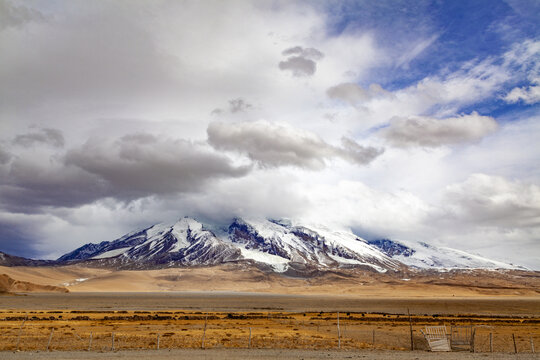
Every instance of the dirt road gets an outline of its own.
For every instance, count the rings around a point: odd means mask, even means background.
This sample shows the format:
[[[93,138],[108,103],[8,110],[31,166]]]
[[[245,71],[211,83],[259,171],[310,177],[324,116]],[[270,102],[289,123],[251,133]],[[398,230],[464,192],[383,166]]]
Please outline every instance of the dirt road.
[[[191,360],[216,359],[224,360],[235,359],[248,359],[263,360],[278,359],[282,360],[297,359],[355,359],[378,360],[425,360],[430,359],[453,360],[494,359],[498,360],[509,359],[540,359],[539,354],[469,353],[470,352],[435,353],[416,351],[412,352],[406,351],[373,351],[369,350],[359,351],[323,351],[276,349],[218,349],[198,350],[188,349],[171,350],[122,351],[116,352],[41,352],[0,352],[0,359],[11,360],[27,359],[74,360],[121,359],[151,359],[158,360],[187,359]]]

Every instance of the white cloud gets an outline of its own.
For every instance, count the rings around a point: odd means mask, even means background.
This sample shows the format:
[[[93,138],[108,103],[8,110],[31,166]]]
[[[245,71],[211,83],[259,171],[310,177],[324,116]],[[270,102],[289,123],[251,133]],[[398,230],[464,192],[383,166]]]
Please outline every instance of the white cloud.
[[[396,64],[397,67],[402,67],[408,70],[409,66],[409,63],[417,57],[436,41],[440,36],[439,34],[435,34],[426,39],[423,39],[419,41],[408,51],[404,53],[397,59]]]
[[[527,114],[513,112],[495,119],[474,113],[488,114],[490,98],[517,102],[515,107],[536,103],[539,41],[521,39],[503,55],[472,59],[466,63],[451,62],[441,72],[419,72],[391,77],[413,65],[419,56],[429,65],[426,48],[444,45],[440,30],[420,23],[414,31],[397,37],[404,42],[389,41],[376,29],[348,27],[337,33],[331,25],[340,23],[311,3],[242,1],[145,1],[89,3],[82,1],[16,3],[0,1],[0,135],[0,196],[1,230],[26,244],[40,253],[62,252],[88,241],[108,240],[140,226],[189,214],[218,221],[229,215],[308,217],[355,227],[369,233],[438,242],[463,249],[489,250],[501,244],[493,254],[503,254],[523,243],[538,258],[538,231],[534,225],[521,226],[505,209],[523,205],[523,199],[491,204],[503,214],[504,229],[494,227],[496,223],[466,213],[473,208],[466,195],[470,189],[495,188],[509,193],[529,190],[515,184],[538,184],[539,122],[534,107],[527,107]],[[283,72],[278,65],[296,56],[306,61]],[[470,175],[476,173],[491,174],[485,184]],[[402,86],[400,81],[421,76],[421,80]],[[444,197],[446,187],[456,190],[453,198]],[[443,224],[440,214],[455,221]],[[308,76],[291,76],[295,69]],[[61,129],[58,136],[44,129]],[[504,248],[503,239],[511,241],[512,246]],[[260,166],[243,167],[254,162]]]
[[[540,102],[540,77],[533,80],[533,85],[526,87],[517,87],[512,89],[503,99],[510,103],[516,103],[522,101],[527,104],[535,104]]]
[[[339,99],[346,102],[355,107],[356,112],[354,116],[347,115],[351,119],[347,122],[359,131],[384,124],[394,117],[402,118],[424,116],[440,118],[457,116],[461,108],[498,96],[507,84],[524,79],[530,78],[538,73],[539,64],[537,60],[540,46],[540,42],[526,40],[516,44],[509,50],[500,56],[472,60],[464,64],[457,70],[449,73],[444,71],[438,74],[431,74],[409,86],[389,92],[379,87],[374,91],[365,89],[353,83],[333,85],[327,89],[328,96],[332,99]],[[533,92],[537,90],[530,87],[527,91],[527,96],[531,96],[531,102],[534,98]],[[524,89],[516,90],[515,96],[522,95]],[[345,114],[345,110],[340,109],[340,114]]]
[[[509,228],[534,227],[540,228],[540,186],[533,184],[527,184],[517,180],[511,181],[499,176],[491,176],[484,174],[472,174],[464,182],[447,186],[444,192],[445,206],[447,210],[447,216],[459,223],[469,223],[475,226],[505,227]]]
[[[435,147],[479,140],[485,136],[495,131],[498,127],[497,123],[492,117],[482,116],[474,112],[469,115],[464,115],[456,117],[441,119],[426,117],[392,118],[389,125],[378,133],[393,145],[400,147],[416,146]]]
[[[448,185],[442,190],[438,199],[428,202],[407,191],[397,191],[387,192],[378,190],[356,181],[341,181],[337,184],[317,185],[302,188],[302,196],[309,200],[309,206],[304,213],[307,221],[324,223],[336,226],[351,227],[362,235],[370,237],[386,237],[425,242],[483,254],[500,260],[528,266],[538,270],[537,257],[540,250],[538,239],[540,235],[540,186],[483,174],[473,174],[464,181]]]
[[[449,185],[443,190],[441,199],[436,211],[432,212],[425,222],[431,226],[430,233],[440,243],[459,248],[503,261],[526,266],[532,269],[539,269],[537,258],[540,253],[540,187],[535,184],[514,180],[509,180],[503,177],[483,174],[472,174],[464,181]]]
[[[303,188],[300,193],[309,200],[309,207],[304,215],[306,221],[345,227],[351,227],[359,229],[363,232],[377,236],[387,236],[391,237],[409,235],[420,232],[423,220],[429,214],[430,206],[420,199],[412,194],[404,191],[386,192],[377,190],[357,181],[340,181],[336,184],[316,184]]]
[[[326,92],[329,98],[342,100],[354,106],[358,106],[374,98],[381,97],[391,97],[391,93],[385,90],[379,84],[371,84],[367,90],[354,83],[343,83],[329,88]]]
[[[392,96],[374,98],[368,103],[362,104],[367,110],[360,113],[370,125],[383,123],[394,117],[425,116],[446,117],[455,115],[461,107],[480,101],[495,94],[510,77],[509,71],[494,64],[492,60],[488,59],[480,62],[472,62],[463,66],[460,70],[447,75],[426,77],[417,83],[406,88],[392,92]]]

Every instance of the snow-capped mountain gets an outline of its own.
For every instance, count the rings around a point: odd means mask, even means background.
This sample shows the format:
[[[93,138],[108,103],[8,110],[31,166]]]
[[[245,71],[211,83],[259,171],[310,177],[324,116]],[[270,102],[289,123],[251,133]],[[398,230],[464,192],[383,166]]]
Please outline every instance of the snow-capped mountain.
[[[229,226],[228,233],[229,240],[233,243],[237,244],[242,248],[244,257],[259,261],[266,261],[266,259],[260,259],[258,253],[269,254],[285,260],[290,265],[294,264],[295,267],[310,266],[314,265],[320,268],[329,268],[343,266],[367,266],[381,272],[391,269],[396,269],[400,266],[399,262],[393,260],[351,232],[339,232],[320,227],[294,226],[287,222],[270,220],[256,221],[252,220],[248,222],[238,218]]]
[[[98,244],[87,244],[59,258],[58,263],[88,261],[111,266],[131,268],[143,268],[186,266],[204,266],[228,263],[247,263],[276,272],[287,272],[293,274],[302,274],[339,268],[359,267],[379,272],[397,271],[410,266],[420,268],[516,268],[510,265],[494,261],[449,248],[438,248],[421,243],[399,242],[386,239],[382,240],[367,241],[357,236],[350,231],[336,231],[320,225],[311,225],[293,224],[289,221],[265,220],[249,220],[237,218],[227,227],[219,231],[211,231],[210,228],[191,218],[186,217],[173,224],[158,224],[142,230],[130,233],[114,241],[105,241]]]
[[[211,232],[203,228],[202,224],[191,218],[184,218],[172,225],[160,224],[135,232],[130,233],[114,241],[109,242],[105,241],[98,244],[87,244],[59,258],[58,261],[113,259],[116,264],[144,268],[157,265],[175,266],[190,265],[214,265],[240,259],[241,255],[240,249],[218,238]]]
[[[369,241],[370,244],[377,247],[394,259],[408,266],[419,268],[433,268],[442,269],[463,268],[500,269],[525,269],[522,267],[516,266],[498,261],[493,260],[477,255],[472,254],[459,250],[446,247],[436,247],[423,242],[399,241],[395,241],[387,239]]]

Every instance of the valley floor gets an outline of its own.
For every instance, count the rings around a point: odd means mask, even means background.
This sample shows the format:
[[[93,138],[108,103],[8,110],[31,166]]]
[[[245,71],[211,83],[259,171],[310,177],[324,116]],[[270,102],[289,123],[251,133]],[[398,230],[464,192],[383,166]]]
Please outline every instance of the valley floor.
[[[472,270],[452,271],[406,271],[394,273],[379,273],[362,269],[339,269],[339,271],[330,271],[303,278],[286,276],[274,273],[266,273],[256,268],[228,264],[211,267],[175,268],[152,270],[116,270],[104,268],[93,268],[74,265],[66,266],[31,267],[0,267],[0,274],[5,274],[15,280],[28,282],[42,286],[66,287],[70,292],[175,292],[181,291],[228,292],[244,292],[286,294],[332,294],[368,297],[445,297],[512,296],[523,297],[540,296],[540,272]]]

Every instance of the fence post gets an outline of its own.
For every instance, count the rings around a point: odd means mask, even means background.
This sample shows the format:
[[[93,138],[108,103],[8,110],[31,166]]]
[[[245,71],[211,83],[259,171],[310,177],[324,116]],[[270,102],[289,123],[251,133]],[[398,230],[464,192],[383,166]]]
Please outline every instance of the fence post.
[[[471,336],[471,352],[475,353],[475,336],[476,328],[473,328]]]
[[[532,337],[530,337],[531,352],[534,354],[535,353],[534,342]]]
[[[16,348],[17,352],[19,350],[19,346],[22,332],[22,329],[26,321],[27,317],[24,317],[26,318],[22,321],[19,331],[18,338]]]
[[[339,329],[339,310],[338,312],[338,349],[341,349],[341,331]]]
[[[202,349],[205,349],[205,336],[207,325],[207,314],[206,312],[205,319],[203,333],[202,341],[201,346]]]
[[[157,350],[159,350],[160,346],[160,334],[157,334]]]
[[[49,351],[50,344],[52,340],[54,330],[54,326],[51,330],[51,331],[48,341],[46,349],[46,351]]]
[[[493,350],[493,335],[490,331],[489,337],[490,351],[492,354]]]
[[[372,332],[372,347],[375,348],[375,329],[373,329]]]
[[[90,332],[90,336],[89,341],[88,351],[91,351],[91,347],[93,338],[93,336],[92,332]]]
[[[249,339],[248,348],[251,348],[251,341],[252,333],[252,329],[250,326],[249,331]]]
[[[412,323],[409,308],[407,308],[407,312],[409,321],[410,333],[410,348],[412,352],[414,349],[413,334]]]
[[[111,351],[114,351],[114,344],[115,338],[115,334],[116,333],[112,332],[111,343]]]
[[[514,348],[514,351],[517,355],[518,350],[517,352],[517,347],[514,333],[512,333],[512,336]]]

